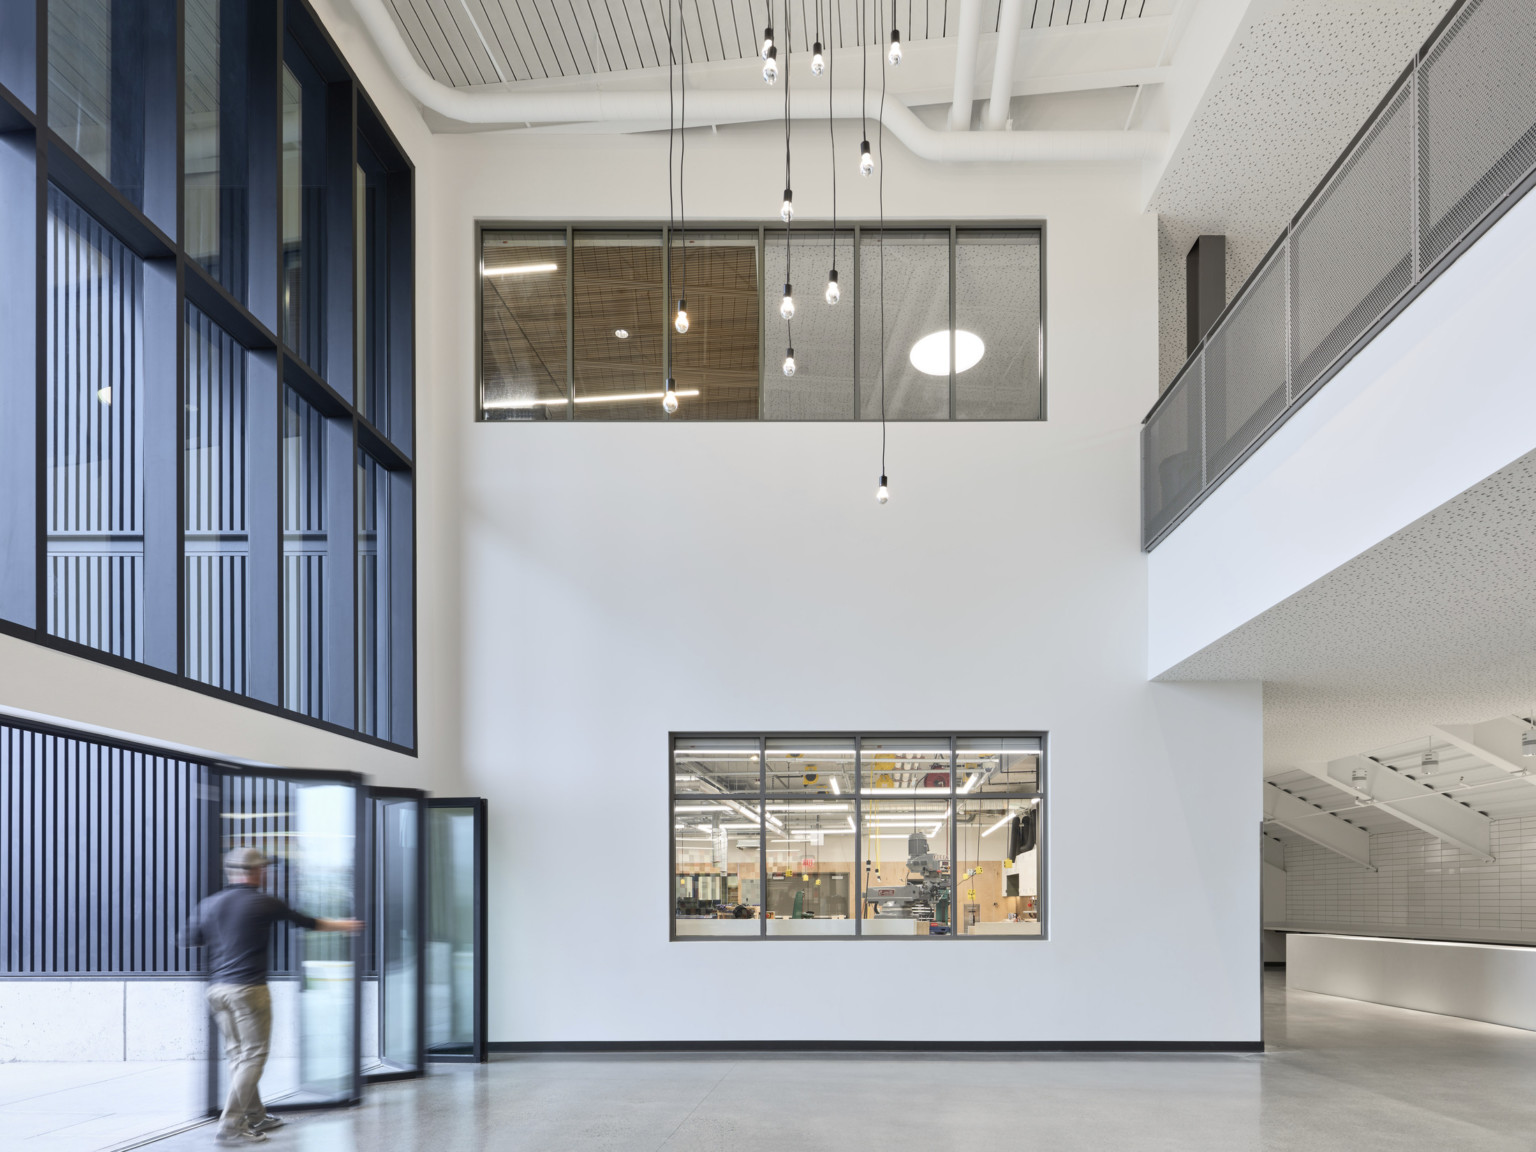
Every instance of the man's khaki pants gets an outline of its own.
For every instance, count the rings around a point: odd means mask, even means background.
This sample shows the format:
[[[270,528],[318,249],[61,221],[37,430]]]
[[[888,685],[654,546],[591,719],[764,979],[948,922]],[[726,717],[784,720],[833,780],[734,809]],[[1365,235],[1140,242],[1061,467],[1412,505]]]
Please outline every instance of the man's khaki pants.
[[[258,1084],[268,1057],[271,1028],[271,1004],[269,990],[265,984],[245,986],[218,984],[208,987],[207,1001],[222,1034],[229,1068],[229,1089],[219,1126],[220,1133],[233,1133],[261,1120],[266,1113],[258,1092]]]

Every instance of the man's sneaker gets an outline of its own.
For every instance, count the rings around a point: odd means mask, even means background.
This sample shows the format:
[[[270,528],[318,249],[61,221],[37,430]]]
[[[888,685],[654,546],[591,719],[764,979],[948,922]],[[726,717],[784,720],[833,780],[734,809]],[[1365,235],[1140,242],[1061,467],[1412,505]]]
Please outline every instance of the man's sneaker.
[[[237,1144],[261,1142],[267,1142],[268,1138],[264,1132],[256,1131],[247,1128],[227,1131],[221,1130],[216,1133],[215,1138],[216,1142],[224,1144]]]
[[[283,1126],[286,1121],[281,1117],[270,1113],[264,1115],[261,1119],[248,1125],[250,1131],[258,1133],[264,1133]]]

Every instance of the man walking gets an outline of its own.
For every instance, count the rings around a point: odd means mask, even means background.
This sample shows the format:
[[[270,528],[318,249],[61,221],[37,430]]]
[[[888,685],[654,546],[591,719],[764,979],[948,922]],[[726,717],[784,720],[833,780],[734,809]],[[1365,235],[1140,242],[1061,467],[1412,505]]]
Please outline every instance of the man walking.
[[[227,887],[201,901],[187,930],[185,944],[206,945],[209,982],[207,1001],[222,1034],[229,1067],[229,1090],[215,1139],[224,1143],[265,1142],[267,1131],[283,1124],[282,1119],[266,1112],[257,1089],[268,1056],[271,1027],[271,1003],[267,984],[268,946],[271,926],[282,919],[309,930],[358,932],[362,921],[312,918],[290,908],[284,901],[261,891],[267,859],[260,851],[249,847],[232,849],[224,857]]]

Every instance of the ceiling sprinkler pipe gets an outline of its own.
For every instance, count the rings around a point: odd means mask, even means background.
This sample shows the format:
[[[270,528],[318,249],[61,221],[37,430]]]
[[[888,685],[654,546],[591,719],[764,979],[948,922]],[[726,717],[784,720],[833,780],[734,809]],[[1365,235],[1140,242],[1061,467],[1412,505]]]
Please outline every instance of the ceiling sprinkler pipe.
[[[416,101],[449,120],[472,125],[554,124],[607,124],[615,132],[669,121],[667,91],[605,90],[513,92],[466,92],[440,83],[421,68],[381,0],[353,0],[355,9],[390,70]],[[986,134],[939,131],[929,127],[898,99],[887,98],[881,124],[916,156],[939,162],[1135,162],[1160,158],[1166,145],[1165,133],[1130,131],[1036,131]],[[784,95],[759,88],[739,91],[689,90],[686,127],[773,121],[784,117]],[[790,114],[793,119],[821,119],[827,116],[827,98],[813,89],[790,96]],[[838,119],[857,119],[861,114],[861,94],[855,90],[834,90],[832,111]]]
[[[984,125],[987,130],[1000,131],[1004,129],[1009,118],[1015,62],[1023,26],[1024,0],[1001,0],[997,45],[990,97],[984,116]]]
[[[958,28],[958,37],[953,98],[948,120],[948,130],[953,131],[969,131],[971,120],[977,58],[981,26],[980,0],[961,0]]]

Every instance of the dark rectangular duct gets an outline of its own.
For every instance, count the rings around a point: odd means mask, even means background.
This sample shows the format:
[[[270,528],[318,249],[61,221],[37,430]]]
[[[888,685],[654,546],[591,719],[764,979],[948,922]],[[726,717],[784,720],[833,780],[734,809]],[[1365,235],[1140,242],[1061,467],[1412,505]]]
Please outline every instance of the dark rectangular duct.
[[[1226,304],[1225,277],[1225,235],[1200,235],[1188,252],[1186,260],[1187,348],[1187,355],[1191,355]]]

